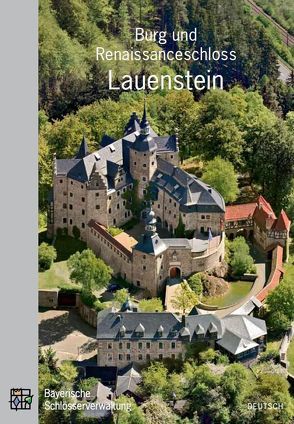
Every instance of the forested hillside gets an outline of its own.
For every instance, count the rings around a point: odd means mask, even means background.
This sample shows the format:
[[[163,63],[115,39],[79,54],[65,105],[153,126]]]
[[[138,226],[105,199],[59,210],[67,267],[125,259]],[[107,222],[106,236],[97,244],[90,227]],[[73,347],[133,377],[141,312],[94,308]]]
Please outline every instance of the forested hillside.
[[[290,34],[294,35],[294,4],[293,0],[255,0],[256,4],[263,8],[264,11],[269,15],[277,22],[287,30],[288,30]]]
[[[170,69],[170,63],[149,62],[143,66],[138,62],[121,62],[117,63],[96,61],[95,50],[97,45],[113,50],[124,50],[134,47],[132,31],[135,27],[140,25],[146,29],[168,30],[191,30],[198,27],[198,37],[197,46],[214,49],[235,50],[237,54],[237,60],[229,64],[221,61],[208,63],[194,62],[189,65],[194,75],[206,73],[208,68],[223,75],[226,88],[238,82],[245,88],[251,87],[257,88],[266,75],[271,86],[266,89],[274,92],[280,107],[285,114],[289,109],[286,90],[277,82],[278,72],[276,64],[276,55],[270,41],[261,25],[257,24],[246,10],[242,0],[222,0],[221,5],[218,0],[188,0],[184,1],[144,0],[40,0],[39,33],[40,50],[39,54],[40,66],[39,80],[40,96],[40,108],[45,110],[50,118],[59,118],[83,105],[89,104],[98,99],[111,97],[117,100],[119,93],[108,91],[107,73],[110,68],[114,70],[116,79],[127,73],[132,75],[169,73],[186,71],[184,63],[174,65],[175,69]],[[196,48],[192,45],[179,45],[169,39],[163,48],[172,50]],[[150,44],[144,45],[140,44],[140,48],[151,48]],[[193,93],[196,98],[199,93]]]

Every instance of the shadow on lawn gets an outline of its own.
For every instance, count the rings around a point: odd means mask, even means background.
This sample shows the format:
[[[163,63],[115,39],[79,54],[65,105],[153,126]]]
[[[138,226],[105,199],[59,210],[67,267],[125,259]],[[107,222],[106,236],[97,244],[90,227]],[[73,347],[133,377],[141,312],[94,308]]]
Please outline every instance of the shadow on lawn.
[[[55,262],[65,261],[73,254],[78,251],[82,251],[86,249],[86,243],[78,239],[68,236],[57,236],[54,245],[56,249],[57,253],[57,258]],[[39,245],[43,242],[50,244],[52,244],[52,240],[48,239],[47,236],[46,231],[39,233]]]
[[[95,336],[95,329],[83,321],[75,310],[70,310],[68,311],[63,311],[62,310],[63,314],[49,319],[44,319],[40,322],[39,327],[39,342],[40,346],[50,345],[54,344],[63,340],[70,334],[75,331],[79,331],[86,336],[94,338]]]

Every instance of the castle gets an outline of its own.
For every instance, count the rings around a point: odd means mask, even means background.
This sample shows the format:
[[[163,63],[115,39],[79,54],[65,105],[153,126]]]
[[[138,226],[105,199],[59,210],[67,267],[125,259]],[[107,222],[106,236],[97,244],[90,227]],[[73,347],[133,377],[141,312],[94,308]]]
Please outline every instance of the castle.
[[[146,106],[141,121],[134,112],[125,128],[124,136],[116,141],[108,136],[103,137],[100,149],[91,154],[88,150],[86,139],[84,137],[74,159],[54,159],[53,195],[49,205],[48,222],[48,232],[52,235],[62,228],[71,236],[78,229],[80,236],[97,255],[101,257],[112,267],[114,272],[136,285],[149,290],[153,297],[162,289],[167,278],[172,277],[186,277],[195,272],[211,269],[224,259],[224,232],[225,204],[221,195],[213,188],[179,168],[179,149],[177,135],[159,137],[152,129],[147,119]],[[143,201],[150,192],[152,201],[145,213],[145,232],[138,241],[124,233],[113,237],[108,231],[109,227],[123,225],[132,219],[132,208],[127,200],[127,195],[135,191],[139,201]],[[185,234],[190,233],[190,238],[178,238],[172,237],[180,224],[185,230]],[[170,233],[170,238],[161,238],[158,233],[159,226],[165,229]]]

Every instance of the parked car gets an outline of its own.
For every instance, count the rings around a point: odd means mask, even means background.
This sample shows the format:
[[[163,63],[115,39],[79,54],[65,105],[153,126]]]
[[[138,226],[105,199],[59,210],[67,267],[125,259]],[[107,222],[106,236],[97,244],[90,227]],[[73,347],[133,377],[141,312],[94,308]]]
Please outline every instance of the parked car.
[[[111,284],[109,284],[107,288],[107,291],[112,292],[112,293],[117,291],[119,288],[119,286],[117,284],[113,283]]]

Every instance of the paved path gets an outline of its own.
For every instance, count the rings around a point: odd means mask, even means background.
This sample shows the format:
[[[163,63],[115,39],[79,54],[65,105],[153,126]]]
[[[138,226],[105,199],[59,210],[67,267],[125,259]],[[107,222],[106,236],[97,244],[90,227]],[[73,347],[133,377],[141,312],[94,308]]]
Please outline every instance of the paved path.
[[[96,348],[95,329],[83,321],[78,314],[76,310],[73,309],[69,310],[50,310],[39,313],[39,344],[43,350],[51,346],[56,353],[57,361],[66,360],[79,360],[88,359],[96,354]]]

